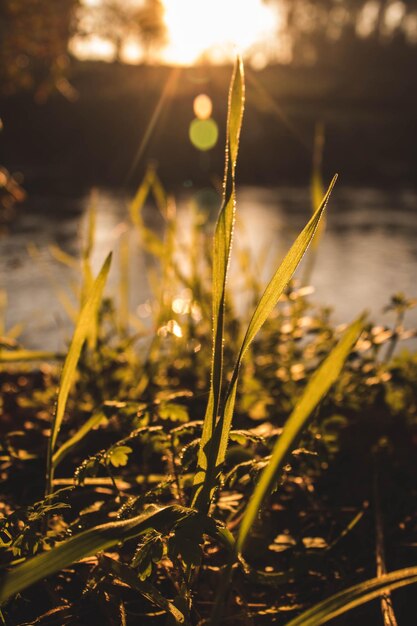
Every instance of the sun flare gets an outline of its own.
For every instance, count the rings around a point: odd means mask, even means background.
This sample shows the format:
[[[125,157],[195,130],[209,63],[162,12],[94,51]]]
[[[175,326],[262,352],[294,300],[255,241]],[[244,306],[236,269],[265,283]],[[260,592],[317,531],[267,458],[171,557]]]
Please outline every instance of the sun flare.
[[[277,23],[276,12],[259,0],[209,0],[165,0],[165,22],[167,27],[169,42],[163,53],[163,57],[167,62],[188,65],[192,64],[207,51],[216,61],[228,60],[237,50],[242,53],[249,49],[252,45],[270,36],[275,32]]]

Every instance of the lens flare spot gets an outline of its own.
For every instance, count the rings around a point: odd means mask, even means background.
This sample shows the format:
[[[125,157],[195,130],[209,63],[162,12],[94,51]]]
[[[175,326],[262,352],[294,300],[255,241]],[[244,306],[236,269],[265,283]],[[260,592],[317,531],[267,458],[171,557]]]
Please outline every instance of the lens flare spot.
[[[196,118],[203,120],[209,119],[212,113],[213,108],[211,99],[208,95],[204,94],[199,94],[194,100],[193,104],[193,108]]]
[[[212,119],[195,119],[190,123],[189,136],[192,143],[198,150],[205,151],[212,149],[216,145],[218,138],[218,127],[216,122]]]

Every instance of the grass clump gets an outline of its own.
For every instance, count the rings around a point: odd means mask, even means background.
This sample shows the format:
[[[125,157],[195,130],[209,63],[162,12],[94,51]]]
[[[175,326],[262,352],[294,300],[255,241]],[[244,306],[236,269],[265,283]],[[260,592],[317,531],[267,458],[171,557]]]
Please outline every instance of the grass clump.
[[[4,491],[1,525],[1,598],[5,623],[86,624],[99,619],[110,624],[220,624],[322,624],[352,608],[417,581],[417,570],[398,549],[395,553],[395,571],[376,569],[372,535],[372,511],[378,511],[378,524],[387,527],[392,545],[413,544],[416,515],[412,462],[417,409],[415,398],[417,355],[393,356],[396,343],[404,334],[403,317],[411,303],[398,294],[390,303],[398,317],[394,329],[378,328],[361,316],[345,329],[333,328],[327,309],[315,309],[292,277],[319,228],[335,179],[258,300],[247,324],[235,314],[227,286],[236,208],[235,172],[244,106],[244,78],[242,62],[236,62],[230,89],[223,199],[210,254],[199,223],[193,233],[194,254],[185,273],[176,256],[175,206],[151,167],[130,206],[130,215],[147,252],[160,260],[161,269],[154,307],[155,334],[141,327],[131,336],[126,273],[128,249],[122,251],[121,311],[102,296],[110,264],[110,256],[94,281],[89,262],[93,242],[94,214],[82,263],[83,285],[73,339],[59,377],[55,368],[45,365],[33,375],[29,370],[11,369],[10,362],[37,357],[5,342],[0,356],[7,365],[0,378],[5,395],[2,406],[4,431],[1,456]],[[152,190],[167,227],[163,241],[147,228],[140,213],[147,196]],[[386,502],[395,494],[397,509],[387,511]],[[375,502],[375,480],[385,488]],[[174,301],[175,291],[188,294]],[[211,283],[206,262],[212,262]],[[135,342],[145,338],[139,351]]]

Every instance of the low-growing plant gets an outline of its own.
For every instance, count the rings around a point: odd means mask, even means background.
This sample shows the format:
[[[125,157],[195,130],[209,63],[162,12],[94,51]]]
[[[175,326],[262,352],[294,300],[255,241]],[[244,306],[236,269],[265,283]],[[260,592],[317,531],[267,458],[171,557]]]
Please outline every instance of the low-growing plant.
[[[312,312],[303,290],[296,287],[292,277],[318,232],[336,177],[259,298],[246,329],[234,316],[226,296],[236,210],[235,174],[244,108],[244,75],[242,61],[236,61],[229,96],[223,199],[215,230],[212,257],[212,360],[207,359],[207,284],[196,258],[186,276],[175,259],[175,209],[151,166],[129,208],[146,250],[161,260],[161,278],[156,307],[155,336],[146,342],[141,359],[132,348],[135,337],[129,338],[126,284],[122,286],[122,310],[115,324],[111,306],[102,296],[111,261],[109,254],[97,278],[93,281],[90,264],[95,214],[91,213],[88,241],[83,256],[83,286],[74,334],[59,378],[57,398],[51,417],[44,411],[51,407],[54,372],[43,373],[43,383],[23,394],[17,381],[3,407],[4,417],[17,409],[41,438],[25,443],[26,432],[8,430],[0,453],[7,492],[0,523],[2,578],[0,582],[0,601],[5,604],[4,618],[23,623],[90,623],[93,610],[110,624],[156,623],[197,624],[241,623],[318,625],[376,597],[386,598],[390,591],[417,582],[417,567],[403,567],[349,587],[288,620],[286,610],[300,611],[320,598],[327,577],[335,581],[348,566],[337,549],[350,539],[367,515],[367,495],[336,514],[320,491],[331,473],[327,470],[359,423],[365,424],[363,450],[396,458],[388,436],[394,418],[408,434],[416,427],[417,405],[414,395],[417,376],[415,355],[393,356],[396,341],[403,336],[403,315],[412,302],[398,295],[391,303],[398,315],[394,331],[373,326],[362,316],[342,330],[331,327],[328,311]],[[140,212],[151,190],[167,225],[164,241],[147,228]],[[21,497],[20,507],[14,491],[31,464],[45,482]],[[189,299],[174,307],[165,296],[169,284],[175,280],[188,290]],[[2,362],[18,361],[17,351],[3,348]],[[121,334],[115,347],[105,327],[110,318],[112,335]],[[301,582],[307,577],[315,593],[305,595]],[[21,359],[45,356],[21,353]],[[28,617],[29,604],[38,615]],[[127,248],[121,262],[126,269]],[[46,473],[41,474],[46,451]],[[252,604],[251,591],[260,602]]]

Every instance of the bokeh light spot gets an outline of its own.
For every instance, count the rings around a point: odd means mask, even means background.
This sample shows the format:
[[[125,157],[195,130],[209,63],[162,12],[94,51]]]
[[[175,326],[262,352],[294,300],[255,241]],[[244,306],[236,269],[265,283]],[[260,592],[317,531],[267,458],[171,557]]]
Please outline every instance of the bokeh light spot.
[[[202,151],[208,151],[216,145],[218,138],[218,127],[216,122],[212,119],[201,120],[199,119],[194,119],[190,125],[189,134],[192,144],[198,149]]]
[[[208,95],[204,94],[200,94],[194,99],[193,108],[196,117],[201,120],[205,120],[210,118],[213,108],[211,99]]]

